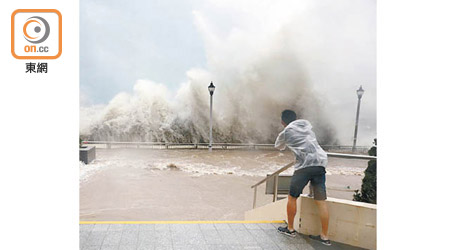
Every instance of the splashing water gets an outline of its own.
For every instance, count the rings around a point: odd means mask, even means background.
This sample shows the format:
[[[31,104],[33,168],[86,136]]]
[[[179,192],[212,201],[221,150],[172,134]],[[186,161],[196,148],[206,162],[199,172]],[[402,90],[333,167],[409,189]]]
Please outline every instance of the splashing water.
[[[199,10],[193,12],[195,23],[204,40],[207,60],[207,68],[192,68],[186,74],[188,80],[181,84],[174,96],[164,84],[146,80],[137,80],[132,93],[118,93],[108,104],[80,108],[80,134],[90,140],[186,142],[209,142],[209,94],[206,87],[212,79],[217,87],[214,95],[213,134],[215,142],[272,143],[281,129],[280,114],[285,109],[292,109],[302,117],[311,121],[320,143],[332,144],[347,139],[352,132],[349,125],[353,120],[353,110],[343,110],[341,115],[336,109],[344,106],[335,105],[336,93],[348,83],[368,79],[374,83],[375,68],[374,45],[374,2],[356,3],[352,1],[318,3],[311,1],[283,5],[264,1],[240,23],[233,23],[228,32],[217,32],[214,26],[214,18]],[[375,116],[375,104],[367,108]],[[349,23],[358,23],[350,27]]]
[[[203,150],[158,150],[136,149],[99,149],[97,152],[97,159],[93,162],[87,165],[80,162],[80,183],[86,182],[92,177],[106,170],[121,169],[129,169],[127,170],[140,169],[147,170],[149,175],[170,175],[170,171],[179,171],[194,177],[209,175],[225,175],[255,177],[265,177],[267,174],[272,173],[284,166],[294,159],[293,155],[289,152],[265,151],[239,151],[227,150],[210,152]],[[367,165],[367,160],[357,160],[333,158],[329,158],[329,163],[327,167],[327,175],[352,176],[363,176],[365,168]],[[294,169],[290,168],[282,174],[290,175],[294,173]]]

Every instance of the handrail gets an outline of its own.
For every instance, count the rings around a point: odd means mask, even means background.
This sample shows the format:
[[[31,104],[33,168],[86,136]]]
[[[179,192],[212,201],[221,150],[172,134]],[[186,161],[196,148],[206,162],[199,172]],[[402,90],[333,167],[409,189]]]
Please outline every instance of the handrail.
[[[254,193],[253,208],[257,207],[256,206],[257,186],[258,186],[263,183],[267,182],[267,180],[271,178],[275,178],[274,187],[273,197],[273,201],[274,203],[277,199],[278,183],[278,178],[279,174],[294,165],[295,161],[288,164],[279,169],[273,173],[269,175],[262,180],[250,187],[254,189]],[[352,154],[348,154],[334,153],[326,152],[328,157],[344,158],[349,159],[361,159],[368,160],[377,159],[377,157],[376,156],[356,155]]]
[[[163,146],[168,145],[193,145],[191,146],[200,145],[209,145],[209,143],[193,143],[187,142],[187,143],[165,142],[144,142],[122,141],[83,141],[83,144],[99,144],[122,145],[159,145]],[[213,146],[256,146],[273,147],[274,145],[275,144],[255,143],[233,143],[219,142],[217,143],[213,143]],[[346,145],[320,145],[324,148],[335,148],[339,149],[346,148],[352,148],[352,146]],[[363,146],[358,146],[355,148],[362,149],[369,149],[369,147]]]
[[[209,145],[209,143],[182,143],[162,142],[128,142],[108,141],[83,141],[83,144],[125,144],[146,145]],[[228,143],[221,142],[217,143],[213,143],[213,145],[223,146],[274,146],[274,144],[253,143]]]
[[[167,149],[181,147],[179,146],[186,147],[192,147],[192,149],[197,149],[206,148],[210,143],[184,143],[162,142],[128,142],[106,141],[83,141],[82,144],[103,144],[107,146],[107,148],[111,148],[112,145],[131,146],[129,145],[137,146],[138,149],[141,146],[162,147]],[[211,145],[215,148],[229,149],[240,148],[265,149],[272,149],[274,145],[272,144],[265,144],[243,143],[214,143]]]
[[[267,180],[275,175],[276,175],[284,171],[294,165],[294,162],[292,162],[288,164],[281,168],[275,172],[271,174],[262,180],[250,187],[253,188],[267,181]]]
[[[143,147],[149,147],[153,149],[174,149],[178,148],[189,149],[204,149],[208,148],[209,143],[202,142],[200,143],[194,143],[160,142],[128,142],[106,141],[83,141],[82,144],[101,145],[105,145],[109,150],[113,146],[118,146],[120,147],[127,146],[125,147],[134,146],[138,148]],[[264,150],[270,150],[274,149],[273,144],[265,144],[243,143],[225,143],[222,142],[218,143],[212,143],[213,148],[218,149],[241,149]]]
[[[376,156],[358,155],[352,154],[334,153],[327,152],[327,156],[330,157],[340,158],[353,159],[359,159],[368,160],[377,159],[377,157]]]

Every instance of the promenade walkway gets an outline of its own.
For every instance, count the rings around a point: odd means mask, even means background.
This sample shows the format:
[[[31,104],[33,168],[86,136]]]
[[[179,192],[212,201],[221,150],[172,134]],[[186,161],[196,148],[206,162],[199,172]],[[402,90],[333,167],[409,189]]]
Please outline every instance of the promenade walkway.
[[[276,227],[286,225],[280,221],[263,223],[251,223],[242,221],[218,222],[186,222],[181,221],[177,222],[80,222],[80,250],[106,250],[131,249],[135,250],[160,249],[189,249],[193,250],[226,249],[306,249],[361,249],[352,246],[341,244],[336,242],[332,242],[332,246],[326,246],[318,242],[310,240],[308,236],[297,234],[295,239],[278,233]]]

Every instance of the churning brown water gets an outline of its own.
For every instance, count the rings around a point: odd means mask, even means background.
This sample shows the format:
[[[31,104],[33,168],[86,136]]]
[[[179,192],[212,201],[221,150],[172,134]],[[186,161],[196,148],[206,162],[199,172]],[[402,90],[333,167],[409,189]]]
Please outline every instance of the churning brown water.
[[[244,220],[244,212],[252,209],[253,191],[250,187],[257,182],[293,160],[293,155],[289,152],[237,150],[216,150],[210,153],[206,150],[162,150],[140,149],[97,149],[97,159],[89,165],[80,164],[80,220]],[[346,189],[359,189],[367,164],[367,160],[357,160],[330,158],[327,168],[327,178],[328,196],[337,198],[352,199],[353,192],[339,190]],[[265,188],[263,183],[258,190],[257,207],[271,202],[272,196],[263,194]],[[284,174],[291,174],[294,169],[290,169]]]

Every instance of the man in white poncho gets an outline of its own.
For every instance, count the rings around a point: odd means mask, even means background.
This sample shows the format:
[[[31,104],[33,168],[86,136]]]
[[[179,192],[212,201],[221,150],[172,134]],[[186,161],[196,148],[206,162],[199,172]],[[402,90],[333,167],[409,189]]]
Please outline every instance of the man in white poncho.
[[[293,222],[296,212],[297,199],[300,195],[309,181],[313,191],[314,199],[318,209],[322,225],[322,233],[317,236],[310,236],[311,239],[317,240],[326,245],[331,245],[328,235],[328,227],[329,215],[326,203],[325,169],[327,164],[327,155],[317,142],[315,134],[312,130],[312,126],[309,121],[301,119],[297,119],[296,113],[291,110],[284,110],[282,113],[282,124],[285,128],[278,136],[275,143],[275,148],[283,150],[287,147],[295,154],[295,171],[291,180],[287,206],[288,223],[288,227],[279,227],[278,231],[289,236],[295,236],[295,231],[293,226]]]

